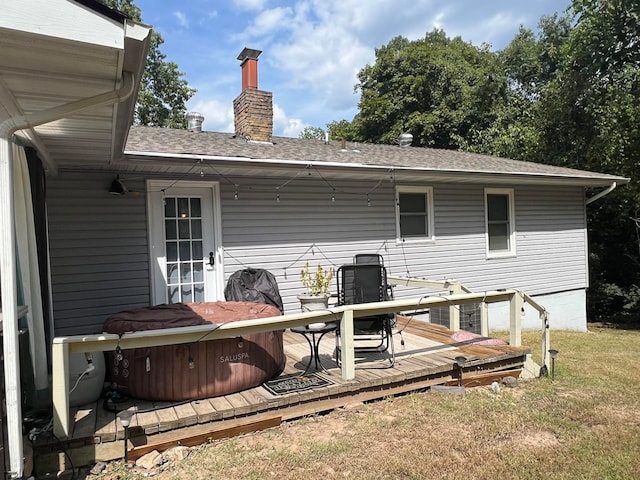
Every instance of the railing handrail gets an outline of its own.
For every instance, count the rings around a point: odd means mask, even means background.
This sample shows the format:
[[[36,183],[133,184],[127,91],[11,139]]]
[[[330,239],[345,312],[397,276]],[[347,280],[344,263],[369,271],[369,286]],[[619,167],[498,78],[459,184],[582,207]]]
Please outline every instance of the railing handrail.
[[[471,293],[443,296],[434,296],[361,304],[343,305],[321,310],[247,320],[240,320],[221,324],[199,325],[113,334],[106,333],[98,334],[55,337],[52,344],[68,344],[70,352],[77,353],[112,350],[118,345],[123,349],[141,347],[149,347],[234,337],[254,333],[279,330],[304,325],[315,322],[340,321],[343,313],[348,310],[353,311],[354,318],[406,311],[432,306],[472,303],[479,301],[489,303],[505,301],[518,292],[515,290],[498,290],[490,292]]]

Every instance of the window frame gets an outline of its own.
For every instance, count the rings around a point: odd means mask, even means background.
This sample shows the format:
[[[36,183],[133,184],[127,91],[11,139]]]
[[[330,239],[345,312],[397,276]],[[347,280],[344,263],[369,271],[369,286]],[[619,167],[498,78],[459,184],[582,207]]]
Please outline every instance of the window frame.
[[[516,256],[516,240],[515,217],[515,211],[514,188],[484,188],[485,216],[485,236],[486,254],[487,258],[499,258],[512,257]],[[489,204],[488,199],[489,195],[503,195],[508,197],[507,205],[508,211],[508,223],[509,233],[507,237],[509,249],[499,250],[490,250],[489,225]]]
[[[431,242],[435,241],[434,220],[434,212],[433,187],[429,186],[403,185],[396,185],[395,191],[396,232],[396,243],[402,243]],[[425,195],[426,199],[426,222],[427,234],[423,236],[415,236],[403,237],[401,231],[400,220],[401,216],[400,209],[400,193],[420,193]]]

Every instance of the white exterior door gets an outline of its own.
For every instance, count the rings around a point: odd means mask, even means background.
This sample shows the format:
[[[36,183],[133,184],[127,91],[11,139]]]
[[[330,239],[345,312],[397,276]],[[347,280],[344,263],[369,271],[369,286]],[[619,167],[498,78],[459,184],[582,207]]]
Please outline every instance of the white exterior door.
[[[147,191],[149,218],[150,257],[152,281],[152,300],[154,304],[188,302],[214,301],[223,299],[223,269],[220,237],[219,184],[210,182],[168,181],[148,180]]]

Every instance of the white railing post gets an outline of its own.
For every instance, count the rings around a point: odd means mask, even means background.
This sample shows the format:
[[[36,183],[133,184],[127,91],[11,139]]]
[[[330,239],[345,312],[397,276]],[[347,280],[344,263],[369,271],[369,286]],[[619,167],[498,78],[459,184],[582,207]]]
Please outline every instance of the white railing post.
[[[480,303],[480,317],[481,335],[487,337],[489,336],[488,312],[488,304],[484,301]]]
[[[451,304],[449,308],[450,330],[455,331],[460,330],[460,306],[455,304]],[[462,293],[462,289],[460,283],[455,282],[450,285],[449,289],[450,295],[456,295]]]
[[[52,364],[54,367],[52,370],[52,389],[53,419],[54,435],[58,438],[63,439],[69,437],[70,429],[69,394],[69,379],[68,375],[69,369],[69,343],[53,343],[52,348]]]
[[[343,312],[341,319],[340,331],[341,351],[341,362],[342,380],[351,380],[355,378],[355,362],[354,339],[353,310],[349,309]]]
[[[510,311],[510,338],[509,343],[513,346],[521,346],[522,320],[523,298],[520,292],[516,291],[511,296],[509,301]]]

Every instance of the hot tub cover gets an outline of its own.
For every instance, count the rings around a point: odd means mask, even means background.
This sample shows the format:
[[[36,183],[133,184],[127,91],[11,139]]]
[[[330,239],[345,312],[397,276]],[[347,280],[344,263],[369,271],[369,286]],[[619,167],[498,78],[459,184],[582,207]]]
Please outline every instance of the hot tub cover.
[[[110,379],[126,395],[142,399],[164,401],[180,401],[225,395],[257,386],[276,376],[284,369],[286,358],[283,349],[282,330],[247,335],[234,338],[203,341],[190,344],[182,344],[125,350],[107,353],[107,371]],[[262,318],[281,315],[279,309],[270,305],[247,302],[204,302],[199,303],[169,304],[128,310],[112,315],[105,321],[103,329],[106,333],[123,334],[131,332],[209,324],[220,324],[240,320]]]

